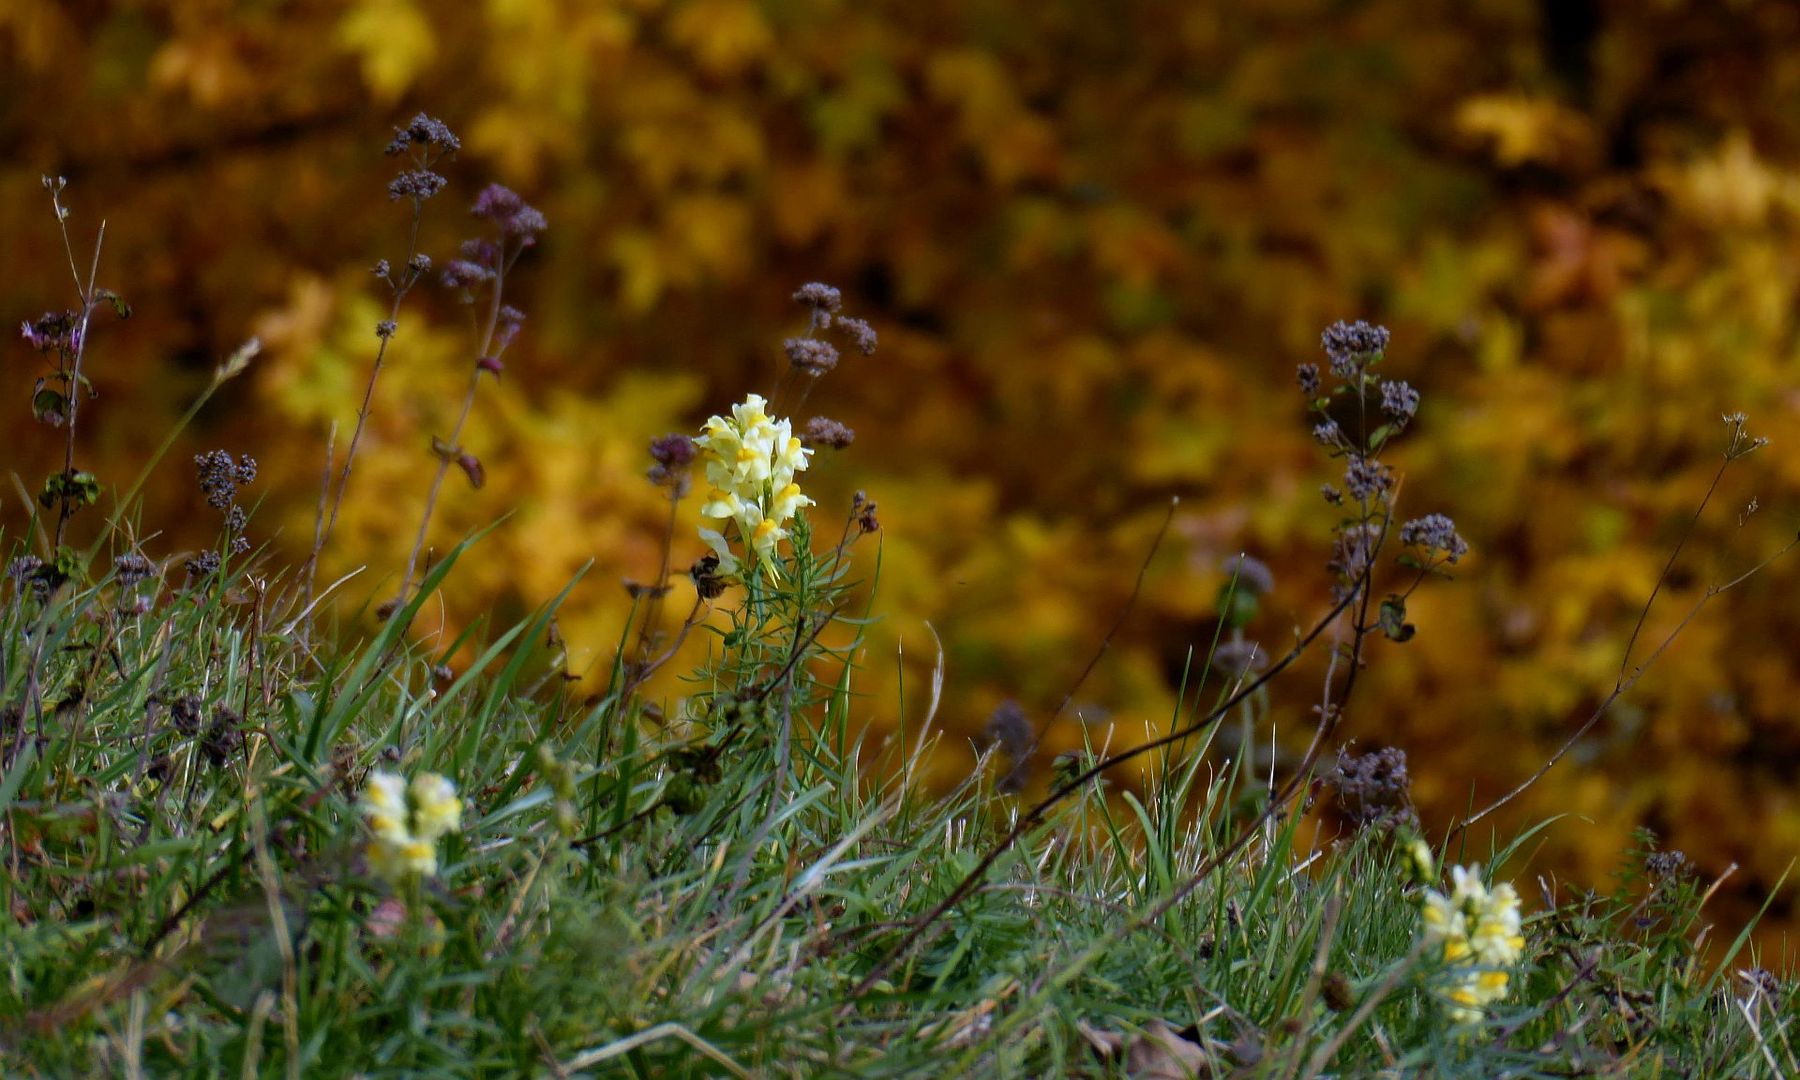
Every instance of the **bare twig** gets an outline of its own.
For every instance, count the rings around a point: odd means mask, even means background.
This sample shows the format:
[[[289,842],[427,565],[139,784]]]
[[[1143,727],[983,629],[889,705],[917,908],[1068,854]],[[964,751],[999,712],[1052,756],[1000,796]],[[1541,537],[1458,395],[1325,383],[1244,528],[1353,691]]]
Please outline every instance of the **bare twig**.
[[[1481,810],[1465,818],[1449,831],[1448,836],[1453,837],[1502,808],[1533,786],[1569,753],[1597,724],[1618,700],[1633,688],[1713,598],[1743,583],[1800,545],[1800,537],[1796,537],[1748,570],[1727,581],[1709,587],[1644,661],[1628,673],[1623,669],[1613,689],[1588,717],[1542,765],[1523,781]]]
[[[930,927],[973,892],[1000,857],[1027,833],[1036,827],[1051,809],[1108,770],[1157,749],[1177,743],[1212,726],[1229,714],[1230,710],[1291,666],[1356,599],[1356,589],[1337,603],[1285,656],[1199,719],[1166,734],[1104,758],[1057,787],[1042,800],[1026,810],[1012,827],[932,910],[912,921],[911,929],[884,959],[848,995],[852,1000],[864,994],[890,972],[893,966],[919,942]]]
[[[1031,744],[1020,756],[1021,761],[1030,759],[1051,727],[1067,708],[1108,651],[1112,642],[1130,616],[1142,591],[1151,564],[1165,538],[1180,501],[1178,496],[1171,498],[1164,517],[1140,566],[1132,591],[1087,663],[1043,725],[1035,732]]]

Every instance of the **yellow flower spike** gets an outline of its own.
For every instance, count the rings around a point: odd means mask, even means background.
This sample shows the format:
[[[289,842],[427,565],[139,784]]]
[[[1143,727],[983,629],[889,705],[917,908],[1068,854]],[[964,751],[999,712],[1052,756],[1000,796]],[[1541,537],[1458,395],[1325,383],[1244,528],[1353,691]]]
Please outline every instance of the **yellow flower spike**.
[[[428,841],[433,841],[460,827],[462,806],[450,781],[436,773],[422,773],[415,777],[409,789],[409,797],[413,811],[416,835]]]
[[[792,432],[791,420],[770,418],[762,396],[753,394],[732,408],[730,418],[715,415],[707,421],[695,443],[702,451],[706,477],[712,486],[701,508],[702,517],[720,523],[733,522],[747,555],[773,579],[779,579],[778,544],[789,536],[786,524],[806,506],[814,505],[795,480],[796,474],[806,469],[810,452]],[[737,565],[724,534],[719,528],[703,527],[699,535],[719,554],[723,571],[735,573]]]
[[[438,869],[436,841],[444,835],[460,828],[462,807],[452,782],[436,773],[420,773],[409,786],[398,774],[376,771],[369,776],[359,805],[371,833],[367,856],[370,872],[393,883],[434,875]]]
[[[1504,999],[1511,983],[1508,970],[1522,959],[1524,946],[1518,894],[1509,883],[1488,889],[1481,880],[1479,867],[1452,867],[1452,888],[1449,896],[1430,888],[1424,892],[1420,911],[1424,944],[1435,948],[1446,967],[1447,985],[1437,991],[1451,1019],[1457,1023],[1475,1023],[1484,1017],[1484,1008]]]

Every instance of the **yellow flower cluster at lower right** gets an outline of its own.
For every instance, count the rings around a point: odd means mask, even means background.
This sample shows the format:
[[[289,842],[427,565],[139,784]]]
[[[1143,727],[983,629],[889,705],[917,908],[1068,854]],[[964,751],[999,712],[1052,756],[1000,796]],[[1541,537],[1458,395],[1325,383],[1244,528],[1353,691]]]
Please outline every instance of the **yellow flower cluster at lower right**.
[[[1485,1008],[1503,999],[1509,990],[1509,971],[1522,957],[1524,947],[1518,894],[1510,884],[1501,884],[1490,890],[1482,883],[1479,866],[1452,868],[1453,887],[1449,897],[1435,890],[1426,890],[1421,911],[1424,940],[1449,968],[1450,984],[1440,991],[1453,1020],[1472,1024],[1484,1018]]]

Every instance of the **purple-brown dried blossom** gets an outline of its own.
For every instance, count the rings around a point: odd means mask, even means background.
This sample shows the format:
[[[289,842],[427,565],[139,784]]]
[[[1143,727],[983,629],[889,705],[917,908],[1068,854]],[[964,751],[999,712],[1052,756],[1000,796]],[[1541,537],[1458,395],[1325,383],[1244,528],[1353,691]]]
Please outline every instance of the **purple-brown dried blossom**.
[[[1392,471],[1381,462],[1360,456],[1352,456],[1348,462],[1344,479],[1346,489],[1352,498],[1361,503],[1370,503],[1385,494],[1392,484]]]
[[[459,246],[459,252],[463,258],[473,262],[490,271],[498,269],[501,265],[503,256],[500,245],[489,239],[471,238],[463,241]]]
[[[1228,581],[1235,581],[1237,589],[1257,595],[1266,595],[1274,589],[1275,583],[1272,571],[1264,562],[1241,552],[1224,560],[1221,567]]]
[[[1429,552],[1444,554],[1446,563],[1456,563],[1468,550],[1468,544],[1458,533],[1452,519],[1442,513],[1434,513],[1407,522],[1401,527],[1400,538],[1403,544],[1419,547]]]
[[[877,514],[877,504],[866,496],[864,492],[858,491],[854,493],[852,506],[853,518],[861,535],[878,531],[880,526]]]
[[[1412,802],[1406,752],[1398,748],[1391,747],[1355,756],[1346,748],[1340,752],[1337,764],[1330,779],[1337,793],[1337,805],[1347,820],[1358,828],[1404,826],[1417,827],[1418,819]]]
[[[841,293],[836,287],[813,281],[802,286],[792,295],[794,300],[816,310],[832,313],[839,311],[841,304]]]
[[[878,342],[877,332],[864,319],[839,316],[836,320],[837,327],[851,342],[856,349],[864,356],[874,355]]]
[[[791,365],[803,374],[813,377],[819,377],[830,371],[837,365],[839,357],[837,350],[827,342],[811,338],[789,338],[784,345],[784,350]]]
[[[843,449],[852,444],[856,434],[851,428],[831,418],[820,416],[814,416],[806,423],[802,436],[802,443],[809,447],[824,447],[832,449]]]
[[[1405,381],[1390,380],[1382,383],[1382,411],[1394,422],[1404,424],[1412,419],[1418,407],[1420,400],[1420,394]]]
[[[421,112],[404,126],[395,129],[395,136],[386,149],[388,156],[397,155],[412,148],[424,153],[433,154],[453,153],[460,149],[460,141],[446,124]]]
[[[697,454],[697,449],[692,438],[686,434],[672,433],[653,439],[649,447],[649,453],[658,466],[665,470],[676,470],[686,468],[693,461]]]
[[[188,694],[176,698],[169,706],[171,726],[181,735],[191,736],[199,732],[202,716],[202,700],[196,695]]]
[[[499,183],[490,183],[479,193],[471,208],[471,213],[478,218],[495,221],[502,221],[525,207],[523,199],[511,189]]]
[[[416,169],[404,171],[388,184],[388,193],[391,200],[411,199],[416,202],[423,202],[441,192],[448,182],[444,177],[428,169]]]
[[[228,511],[233,505],[238,487],[254,479],[256,467],[254,460],[246,457],[242,466],[225,450],[214,450],[196,456],[194,460],[199,476],[199,486],[207,498],[208,505],[223,512]]]
[[[1333,374],[1344,380],[1351,380],[1360,375],[1369,362],[1383,354],[1388,346],[1390,335],[1386,328],[1359,320],[1354,323],[1336,322],[1322,334],[1321,344],[1329,359]]]
[[[675,433],[659,437],[651,442],[650,452],[654,460],[663,465],[673,467],[685,466],[691,463],[697,454],[694,440],[686,434]]]
[[[1690,871],[1689,861],[1684,852],[1679,850],[1650,852],[1644,859],[1645,870],[1653,877],[1664,880],[1684,878]]]
[[[243,748],[244,740],[241,729],[242,717],[228,707],[220,706],[215,710],[213,718],[201,740],[200,749],[210,764],[216,768],[222,766],[230,756]]]
[[[1315,398],[1320,395],[1321,387],[1320,372],[1316,363],[1303,363],[1297,366],[1296,375],[1297,381],[1303,393],[1310,398]]]
[[[140,553],[132,552],[116,556],[114,560],[114,573],[117,584],[123,588],[130,588],[152,577],[155,572],[155,567],[151,560]]]
[[[448,263],[441,275],[441,281],[444,286],[450,288],[471,289],[493,279],[494,272],[481,264],[465,259],[455,259]]]
[[[522,240],[526,246],[535,244],[537,236],[547,229],[547,221],[544,215],[535,208],[527,206],[507,219],[502,224],[503,230],[508,236]]]
[[[20,593],[30,591],[40,596],[49,592],[44,572],[48,566],[42,559],[34,555],[27,554],[17,557],[8,566],[6,572]]]
[[[547,227],[546,219],[539,211],[525,203],[517,193],[499,183],[491,183],[479,193],[471,211],[474,216],[497,223],[505,235],[523,240],[529,244]]]
[[[503,305],[498,314],[495,345],[496,351],[503,351],[515,341],[526,318],[522,311],[510,305]]]
[[[47,312],[36,319],[22,323],[22,336],[31,347],[41,353],[56,351],[71,353],[78,351],[80,340],[80,313],[73,311]]]

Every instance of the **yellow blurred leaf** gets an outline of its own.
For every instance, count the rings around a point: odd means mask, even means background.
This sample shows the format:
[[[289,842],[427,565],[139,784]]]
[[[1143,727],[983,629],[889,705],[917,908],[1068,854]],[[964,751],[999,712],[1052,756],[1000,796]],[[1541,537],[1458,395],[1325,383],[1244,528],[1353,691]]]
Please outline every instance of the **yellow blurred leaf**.
[[[702,68],[714,74],[730,76],[740,73],[765,55],[773,41],[773,34],[757,6],[747,0],[690,0],[679,5],[670,18],[669,31],[671,38],[688,49]]]
[[[436,55],[437,39],[430,20],[411,0],[359,0],[339,21],[336,35],[339,46],[358,57],[365,82],[378,98],[391,102],[407,90]]]
[[[1593,149],[1593,131],[1585,117],[1549,99],[1513,94],[1492,94],[1467,99],[1458,108],[1455,121],[1458,131],[1487,143],[1494,158],[1501,166],[1512,167],[1533,163],[1551,166],[1570,167],[1584,162]]]

